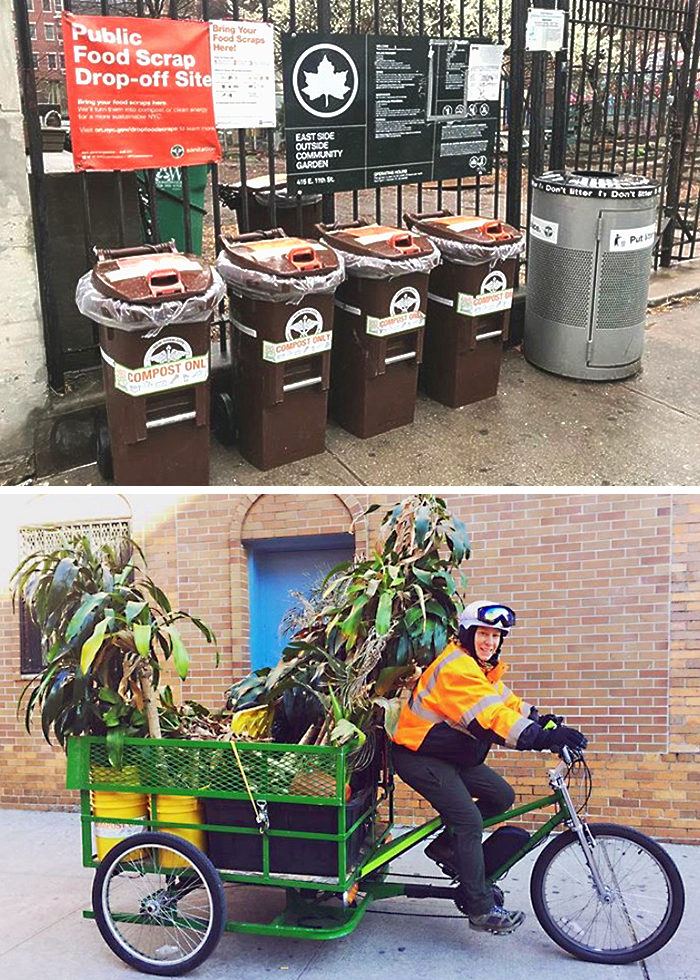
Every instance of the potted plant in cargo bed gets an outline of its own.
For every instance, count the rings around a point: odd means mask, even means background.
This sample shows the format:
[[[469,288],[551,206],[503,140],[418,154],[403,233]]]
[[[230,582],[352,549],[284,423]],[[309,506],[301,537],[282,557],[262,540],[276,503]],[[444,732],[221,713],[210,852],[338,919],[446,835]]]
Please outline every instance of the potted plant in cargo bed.
[[[228,707],[234,712],[260,705],[276,705],[272,736],[276,741],[340,745],[355,741],[361,751],[365,735],[373,730],[378,706],[384,710],[384,726],[391,730],[400,710],[399,691],[443,649],[456,626],[462,602],[457,589],[467,583],[459,567],[470,555],[467,527],[449,512],[443,498],[419,493],[400,502],[386,512],[381,523],[382,539],[369,555],[334,568],[312,601],[305,599],[289,618],[296,629],[277,666],[255,672],[236,684],[228,691]],[[367,513],[379,508],[374,504]]]
[[[51,731],[62,746],[69,735],[105,735],[108,763],[117,769],[122,767],[125,736],[161,737],[158,691],[162,668],[171,660],[182,680],[187,677],[189,658],[176,624],[180,620],[190,620],[210,644],[216,645],[215,635],[200,619],[172,608],[169,598],[137,564],[139,558],[145,567],[144,555],[132,540],[117,549],[105,545],[95,550],[86,537],[79,537],[51,552],[29,554],[12,574],[13,600],[21,596],[41,632],[44,666],[27,684],[19,698],[18,711],[24,708],[25,724],[29,732],[35,711],[40,712],[43,735],[50,743]]]

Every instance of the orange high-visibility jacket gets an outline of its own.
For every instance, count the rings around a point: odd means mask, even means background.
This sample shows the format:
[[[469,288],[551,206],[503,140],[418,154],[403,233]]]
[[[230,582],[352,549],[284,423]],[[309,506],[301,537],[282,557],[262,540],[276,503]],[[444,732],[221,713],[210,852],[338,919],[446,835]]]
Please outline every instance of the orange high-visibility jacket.
[[[428,744],[424,745],[427,736],[438,734],[435,726],[440,726],[451,743],[459,742],[465,749],[465,761],[471,757],[471,765],[483,761],[491,743],[503,744],[518,749],[530,749],[540,727],[528,717],[533,706],[514,694],[501,679],[507,665],[501,664],[485,672],[473,657],[453,641],[423,673],[408,702],[402,707],[393,741],[414,751],[424,750],[431,754],[443,755],[437,746],[446,743],[443,738],[428,737]],[[476,750],[473,740],[482,743],[484,750],[477,759],[469,744]],[[443,726],[449,726],[454,734],[466,736],[466,742],[451,737]],[[430,750],[431,743],[436,746],[436,752]],[[453,747],[448,754],[455,756]]]

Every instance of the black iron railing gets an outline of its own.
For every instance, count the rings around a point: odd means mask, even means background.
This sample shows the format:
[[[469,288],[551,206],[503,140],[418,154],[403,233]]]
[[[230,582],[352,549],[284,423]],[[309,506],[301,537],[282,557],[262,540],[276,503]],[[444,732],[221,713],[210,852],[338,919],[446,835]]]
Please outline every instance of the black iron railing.
[[[373,215],[376,220],[401,224],[403,211],[443,207],[502,218],[519,227],[528,226],[530,176],[548,168],[570,167],[643,173],[660,181],[663,190],[659,224],[661,239],[656,261],[665,265],[695,256],[700,214],[700,149],[698,0],[538,0],[537,6],[557,6],[569,12],[566,48],[555,55],[525,51],[528,0],[399,0],[394,4],[380,4],[378,0],[350,0],[343,4],[322,0],[67,0],[63,8],[82,14],[273,20],[278,32],[376,33],[441,37],[482,37],[506,45],[493,173],[486,176],[323,195],[322,220]],[[82,341],[64,335],[55,297],[46,204],[45,179],[26,0],[14,0],[31,168],[31,184],[50,384],[62,391],[67,371],[97,363],[97,338],[87,325]],[[209,168],[205,249],[213,257],[224,231],[250,231],[248,184],[253,175],[273,181],[285,169],[281,113],[276,131],[223,133],[227,159]],[[91,185],[100,175],[85,172],[78,176],[82,188],[84,269],[92,264],[92,247],[132,245],[126,213],[132,188],[125,174],[116,173],[116,203],[111,241],[97,240],[91,202]],[[140,193],[146,236],[160,241],[155,170],[146,171]],[[182,226],[186,251],[193,248],[190,171],[182,167]],[[279,218],[276,194],[268,194],[268,225],[275,228]],[[227,337],[222,327],[220,344],[225,347]],[[228,206],[237,203],[236,218]]]

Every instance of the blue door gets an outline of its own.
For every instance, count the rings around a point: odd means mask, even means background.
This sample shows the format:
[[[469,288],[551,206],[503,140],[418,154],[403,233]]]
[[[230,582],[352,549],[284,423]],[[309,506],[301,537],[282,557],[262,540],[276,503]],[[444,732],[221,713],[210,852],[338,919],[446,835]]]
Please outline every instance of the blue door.
[[[276,664],[290,637],[281,633],[280,626],[285,615],[292,606],[297,604],[290,592],[297,592],[307,595],[314,585],[320,584],[328,572],[341,562],[351,560],[354,554],[354,536],[350,534],[334,534],[258,540],[246,542],[248,559],[250,601],[250,629],[251,666],[253,670]]]

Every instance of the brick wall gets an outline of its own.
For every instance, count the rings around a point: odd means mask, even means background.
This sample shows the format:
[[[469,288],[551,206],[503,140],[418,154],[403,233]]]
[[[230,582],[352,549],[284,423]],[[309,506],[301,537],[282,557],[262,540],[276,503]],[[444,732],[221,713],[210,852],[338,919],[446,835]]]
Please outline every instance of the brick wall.
[[[469,526],[474,557],[466,564],[469,597],[499,598],[517,608],[519,621],[504,649],[510,687],[544,709],[556,708],[589,735],[594,789],[589,811],[593,816],[645,827],[661,838],[700,842],[700,737],[696,720],[700,696],[700,494],[625,493],[576,495],[536,493],[449,495],[446,502]],[[365,495],[297,493],[253,495],[218,494],[168,498],[161,507],[145,506],[143,496],[132,495],[134,533],[145,546],[150,573],[180,607],[195,613],[216,629],[222,656],[219,669],[196,630],[183,628],[193,667],[182,692],[211,706],[221,705],[224,690],[248,669],[247,563],[244,542],[255,538],[348,531],[353,520],[357,549],[365,552],[376,535],[380,513],[362,518],[368,502],[393,503],[397,494]],[[27,737],[14,717],[14,703],[19,687],[17,618],[4,601],[0,611],[4,640],[0,661],[6,696],[0,714],[0,804],[15,806],[67,806],[74,799],[62,789],[63,756],[37,736]],[[544,794],[551,756],[498,749],[491,760],[516,787],[520,801]],[[398,787],[396,815],[399,822],[415,823],[431,814],[430,808],[405,787]]]

